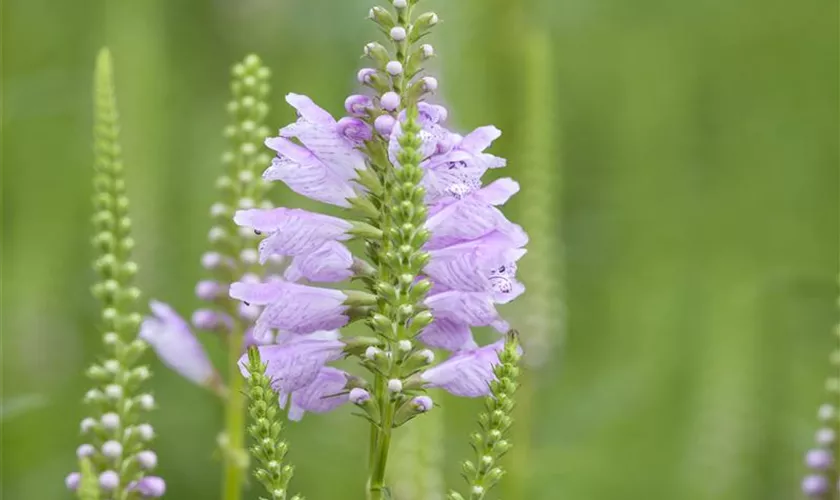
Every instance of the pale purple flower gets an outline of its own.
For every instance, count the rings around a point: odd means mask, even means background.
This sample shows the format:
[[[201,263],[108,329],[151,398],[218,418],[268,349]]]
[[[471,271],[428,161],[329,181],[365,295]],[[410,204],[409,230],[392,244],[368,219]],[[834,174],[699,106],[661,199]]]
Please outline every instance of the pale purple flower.
[[[421,79],[423,86],[426,91],[433,92],[438,89],[438,82],[436,78],[432,77],[424,77]]]
[[[313,282],[338,282],[343,281],[351,277],[353,273],[351,269],[353,262],[353,257],[349,250],[342,244],[335,241],[330,241],[310,253],[296,256],[286,270],[284,276],[287,281],[294,282],[304,279]]]
[[[472,349],[477,347],[471,332],[469,325],[452,319],[442,318],[435,318],[433,322],[421,332],[420,338],[425,344],[431,347],[440,348],[450,351],[456,351]]]
[[[493,367],[499,363],[498,352],[504,348],[504,341],[500,341],[493,344],[476,349],[455,354],[445,361],[421,374],[421,379],[430,387],[439,387],[457,396],[470,397],[486,396],[491,394],[489,384],[495,378]]]
[[[353,226],[348,222],[339,218],[300,209],[276,208],[270,210],[256,209],[238,211],[234,218],[235,223],[269,235],[259,243],[260,262],[264,264],[270,255],[294,256],[309,254],[321,248],[325,243],[333,241],[343,241],[351,238],[347,232]]]
[[[337,339],[324,339],[311,335],[292,337],[282,344],[262,346],[258,347],[261,361],[266,364],[266,376],[272,380],[272,386],[280,393],[291,393],[313,383],[321,370],[328,362],[337,360],[342,357],[345,344]],[[239,366],[244,377],[249,375],[247,368],[248,362],[247,353],[239,359]]]
[[[349,181],[356,177],[357,170],[364,170],[366,166],[364,156],[356,148],[356,144],[344,135],[345,129],[327,112],[313,103],[311,99],[305,96],[296,94],[287,94],[286,101],[298,110],[299,117],[296,122],[281,129],[278,137],[267,139],[266,145],[277,152],[278,156],[263,176],[269,180],[282,180],[294,191],[313,199],[345,207],[349,206],[347,199],[356,195]],[[302,146],[289,141],[296,138]]]
[[[359,83],[364,84],[370,83],[370,78],[378,72],[374,69],[370,68],[364,68],[359,71],[357,75],[357,79]]]
[[[344,314],[347,308],[343,304],[347,296],[340,291],[295,284],[280,280],[273,280],[263,283],[250,283],[236,282],[231,285],[230,293],[231,297],[252,304],[265,306],[254,326],[253,336],[259,340],[269,338],[272,329],[284,330],[292,333],[303,334],[319,330],[334,330],[347,324],[349,318]]]
[[[95,447],[90,444],[82,444],[77,448],[76,452],[77,458],[81,459],[86,457],[90,457],[94,455],[96,451]]]
[[[501,319],[496,310],[492,293],[482,292],[470,292],[449,291],[431,295],[425,300],[425,304],[429,307],[435,318],[452,320],[452,322],[466,324],[472,326],[492,326],[502,332],[507,331],[508,325]]]
[[[814,449],[807,452],[805,459],[806,465],[811,468],[820,470],[829,468],[833,463],[832,453],[824,449]]]
[[[319,371],[311,384],[292,393],[288,416],[291,421],[299,421],[303,416],[304,412],[323,413],[333,410],[348,400],[342,394],[347,384],[347,373],[331,367],[324,367]]]
[[[153,315],[144,319],[138,336],[152,346],[163,363],[190,380],[201,385],[209,385],[218,379],[217,375],[202,346],[192,333],[187,323],[168,305],[157,301],[151,301],[150,306]]]
[[[147,476],[137,481],[135,481],[129,484],[128,490],[132,491],[136,491],[145,498],[155,498],[162,497],[166,492],[165,482],[162,478],[155,476]]]
[[[512,239],[503,234],[494,232],[478,239],[436,250],[430,252],[431,259],[424,271],[435,284],[452,290],[476,292],[491,292],[496,303],[507,303],[520,295],[524,290],[524,286],[515,279],[516,263],[526,252],[522,247],[527,239]]]

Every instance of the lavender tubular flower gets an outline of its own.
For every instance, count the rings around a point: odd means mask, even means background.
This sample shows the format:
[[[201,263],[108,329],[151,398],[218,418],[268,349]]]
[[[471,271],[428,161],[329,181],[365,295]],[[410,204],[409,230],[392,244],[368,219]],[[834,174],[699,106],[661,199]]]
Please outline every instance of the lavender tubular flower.
[[[111,57],[108,49],[101,49],[96,62],[94,95],[95,213],[93,220],[97,233],[93,240],[98,256],[94,266],[101,279],[92,289],[102,304],[102,323],[106,332],[103,336],[106,354],[104,361],[89,367],[88,374],[97,385],[86,394],[85,401],[91,405],[92,415],[83,420],[81,429],[87,442],[77,448],[81,472],[68,475],[64,483],[84,500],[127,498],[130,483],[148,480],[145,473],[153,467],[142,467],[140,458],[147,443],[131,438],[136,429],[152,427],[142,421],[142,412],[154,408],[154,398],[149,394],[140,393],[139,389],[151,375],[148,367],[135,363],[147,346],[142,340],[135,338],[141,319],[135,308],[140,292],[132,283],[138,267],[131,259],[133,242],[118,138],[118,123]],[[150,494],[145,497],[161,496]]]
[[[253,337],[275,344],[259,348],[280,405],[289,408],[289,419],[299,419],[304,411],[327,412],[346,401],[354,404],[371,424],[368,499],[381,500],[391,497],[385,479],[393,430],[432,410],[433,402],[424,393],[426,387],[439,387],[461,396],[474,397],[489,394],[513,394],[509,386],[516,349],[497,343],[481,347],[473,339],[471,326],[492,326],[501,333],[510,329],[495,306],[509,303],[525,291],[516,277],[517,263],[529,238],[519,226],[509,221],[500,209],[520,188],[513,179],[501,179],[484,186],[480,178],[490,169],[503,167],[506,161],[484,151],[501,135],[494,126],[481,127],[463,136],[445,129],[446,108],[424,102],[439,85],[436,79],[423,75],[423,63],[436,53],[429,44],[418,44],[439,21],[435,13],[413,14],[416,1],[399,0],[391,10],[375,6],[370,17],[388,37],[389,47],[373,41],[364,47],[372,67],[360,70],[357,79],[375,95],[351,95],[343,104],[349,116],[337,119],[304,95],[289,94],[286,101],[296,109],[299,118],[264,143],[277,154],[262,178],[280,181],[298,194],[348,210],[347,216],[332,216],[291,208],[266,209],[245,207],[233,216],[242,229],[260,234],[259,259],[262,264],[276,258],[291,259],[282,277],[269,274],[260,281],[241,279],[230,287],[230,297],[264,308],[254,322]],[[317,338],[318,332],[337,329],[362,318],[377,336],[373,340]],[[351,377],[327,364],[343,356],[355,356],[371,376],[369,381]],[[337,283],[350,278],[363,283],[365,292],[323,287],[322,283]],[[433,354],[426,346],[445,348],[455,354],[435,367]],[[353,256],[346,245],[351,238],[364,242],[365,256]],[[489,486],[492,480],[483,476],[475,480]]]

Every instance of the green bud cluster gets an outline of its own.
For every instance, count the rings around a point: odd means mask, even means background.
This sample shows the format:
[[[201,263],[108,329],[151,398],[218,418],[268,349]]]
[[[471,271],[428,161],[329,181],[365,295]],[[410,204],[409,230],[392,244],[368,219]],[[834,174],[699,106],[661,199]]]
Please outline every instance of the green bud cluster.
[[[248,368],[249,374],[247,392],[249,399],[248,409],[252,422],[247,428],[254,441],[249,450],[258,463],[253,476],[264,486],[271,500],[286,500],[288,485],[294,471],[292,466],[284,463],[288,446],[281,438],[282,426],[278,406],[278,396],[271,386],[271,381],[265,374],[266,365],[261,361],[258,349],[252,346],[248,352]],[[298,495],[292,500],[303,500]]]
[[[490,385],[492,395],[484,399],[485,411],[479,415],[480,430],[471,435],[470,443],[477,456],[474,461],[467,460],[462,463],[462,473],[470,488],[466,496],[453,491],[448,494],[448,500],[482,500],[486,494],[499,480],[504,475],[504,470],[499,463],[499,459],[512,447],[505,437],[512,423],[511,413],[514,406],[513,396],[516,391],[520,357],[519,350],[518,335],[515,330],[508,333],[504,348],[499,353],[499,364],[494,367],[495,379]]]
[[[92,241],[97,253],[94,265],[100,280],[93,286],[93,293],[101,302],[101,322],[103,330],[104,358],[88,368],[87,374],[96,384],[83,399],[93,409],[89,425],[82,427],[87,441],[97,451],[80,464],[83,479],[79,492],[82,498],[99,498],[95,475],[104,470],[113,470],[119,474],[121,483],[117,489],[107,494],[106,498],[129,498],[124,488],[129,482],[140,479],[144,474],[136,458],[146,443],[130,433],[133,428],[141,423],[142,413],[155,405],[150,394],[140,394],[140,387],[152,376],[149,367],[136,363],[147,347],[136,335],[142,318],[135,308],[141,292],[133,283],[138,267],[130,258],[134,242],[131,236],[131,222],[118,137],[119,129],[111,57],[108,49],[101,49],[97,59],[94,84],[94,163],[95,213],[93,219],[96,234]],[[104,457],[100,450],[105,441],[116,441],[122,445],[120,457]],[[100,419],[106,412],[118,416],[118,425],[104,426]]]
[[[264,200],[270,185],[261,178],[261,172],[271,163],[271,157],[263,145],[263,140],[271,134],[265,123],[269,110],[268,103],[271,71],[265,66],[257,55],[251,54],[233,66],[231,87],[232,99],[227,106],[230,122],[223,131],[228,143],[228,150],[221,156],[225,172],[216,180],[216,186],[220,193],[220,201],[211,207],[211,216],[214,222],[208,236],[212,250],[223,257],[221,264],[212,268],[213,276],[221,283],[229,283],[238,279],[247,272],[256,271],[258,267],[255,257],[257,235],[252,230],[238,227],[233,221],[233,215],[238,209],[271,208],[270,202]],[[220,300],[233,304],[224,293]]]

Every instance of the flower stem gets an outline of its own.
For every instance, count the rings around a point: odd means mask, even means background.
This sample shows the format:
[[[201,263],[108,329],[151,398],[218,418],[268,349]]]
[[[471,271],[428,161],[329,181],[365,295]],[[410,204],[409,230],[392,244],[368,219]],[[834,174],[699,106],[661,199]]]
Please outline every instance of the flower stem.
[[[385,485],[385,474],[390,447],[392,434],[394,411],[394,405],[391,401],[387,391],[382,388],[380,398],[380,407],[383,408],[382,415],[383,419],[379,430],[374,464],[371,474],[369,485],[368,500],[387,500],[391,498]]]
[[[244,379],[240,374],[237,364],[241,353],[244,334],[241,326],[230,331],[228,350],[228,367],[229,371],[228,384],[229,388],[225,411],[225,433],[227,440],[224,456],[225,468],[222,499],[227,500],[240,500],[245,472],[241,458],[244,452],[245,423],[244,416],[245,401],[244,396]]]

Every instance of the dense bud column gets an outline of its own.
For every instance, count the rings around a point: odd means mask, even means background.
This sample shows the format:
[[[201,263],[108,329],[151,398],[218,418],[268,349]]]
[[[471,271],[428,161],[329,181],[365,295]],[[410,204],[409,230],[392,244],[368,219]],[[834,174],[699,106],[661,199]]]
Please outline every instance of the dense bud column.
[[[371,9],[369,16],[387,36],[392,47],[390,51],[376,41],[365,45],[365,53],[377,66],[359,71],[359,82],[374,89],[379,95],[378,101],[362,107],[369,123],[377,133],[365,145],[376,179],[360,178],[360,182],[369,190],[369,199],[376,212],[369,222],[382,231],[381,241],[368,241],[367,254],[379,272],[377,276],[366,280],[372,292],[378,295],[377,309],[370,318],[369,324],[385,342],[384,367],[370,362],[375,377],[374,392],[379,424],[371,426],[369,499],[385,498],[384,477],[391,438],[398,407],[410,405],[411,395],[402,392],[402,379],[412,373],[405,373],[400,364],[413,353],[414,347],[410,343],[407,351],[399,352],[399,341],[409,341],[431,322],[432,316],[421,304],[431,285],[428,280],[417,278],[430,257],[421,248],[430,235],[423,227],[428,212],[424,202],[425,191],[419,185],[424,173],[419,165],[423,159],[418,151],[421,145],[416,102],[431,90],[428,79],[418,78],[422,63],[434,54],[430,46],[416,47],[416,42],[428,33],[437,20],[436,14],[423,14],[412,21],[412,7],[417,2],[397,0],[392,11],[378,6]],[[401,111],[405,113],[398,157],[400,168],[395,168],[389,159],[387,142],[399,119]],[[363,101],[361,95],[348,98],[347,110],[353,114],[355,101]]]
[[[147,345],[135,337],[142,317],[135,311],[140,292],[133,284],[138,266],[130,259],[134,241],[131,237],[131,221],[128,214],[129,203],[127,198],[118,135],[118,118],[113,80],[111,55],[106,48],[98,56],[95,73],[94,144],[95,159],[94,196],[95,214],[93,220],[96,232],[93,242],[98,255],[94,266],[101,280],[93,287],[93,293],[102,303],[103,339],[106,355],[102,361],[91,366],[87,372],[97,385],[85,395],[85,402],[92,407],[92,416],[82,421],[81,430],[88,442],[77,449],[77,455],[82,464],[83,478],[75,473],[67,477],[67,486],[75,490],[83,484],[80,494],[85,498],[122,499],[133,497],[133,486],[141,482],[150,467],[144,467],[140,457],[153,452],[145,450],[152,436],[151,427],[141,422],[141,414],[154,408],[153,396],[139,392],[141,387],[151,375],[147,366],[135,364]],[[147,426],[150,430],[146,436],[138,431]]]
[[[518,335],[514,330],[508,334],[504,347],[499,353],[499,364],[493,368],[496,379],[490,383],[492,395],[485,399],[485,412],[479,415],[480,432],[474,433],[471,437],[471,445],[476,453],[475,461],[465,461],[462,465],[462,472],[470,488],[465,497],[454,491],[448,495],[448,500],[482,500],[490,489],[497,483],[504,473],[498,461],[512,446],[505,438],[512,424],[511,414],[514,404],[513,396],[518,386],[517,381],[519,374],[519,355]]]
[[[293,474],[293,466],[283,464],[289,446],[281,439],[282,423],[279,417],[278,397],[271,385],[272,381],[265,374],[266,366],[260,359],[259,351],[254,347],[250,347],[248,353],[248,361],[247,370],[249,374],[247,393],[249,397],[249,411],[252,421],[248,429],[255,442],[250,448],[251,454],[259,461],[253,475],[265,488],[271,500],[286,500],[288,484]],[[299,500],[300,497],[296,496],[291,500]]]
[[[207,330],[219,330],[228,333],[228,387],[226,403],[226,430],[220,439],[225,458],[224,500],[240,499],[247,461],[244,445],[244,416],[243,379],[240,375],[237,362],[243,351],[245,331],[261,311],[258,307],[241,303],[230,298],[227,292],[230,283],[249,273],[257,272],[259,268],[256,246],[257,236],[254,231],[239,227],[233,221],[233,213],[238,209],[272,208],[264,199],[268,186],[258,174],[271,159],[263,150],[261,142],[270,132],[264,124],[269,109],[267,103],[270,73],[258,56],[251,54],[232,68],[232,99],[227,108],[233,122],[224,130],[231,149],[222,156],[227,172],[217,180],[217,186],[221,192],[222,199],[210,209],[214,224],[209,233],[212,251],[204,256],[203,263],[213,274],[213,280],[199,283],[195,291],[199,297],[210,302],[212,309],[206,312],[198,310],[192,319],[195,327]]]
[[[830,355],[832,374],[826,381],[826,389],[828,393],[828,400],[818,409],[817,416],[820,422],[820,427],[815,436],[816,446],[805,453],[804,462],[809,471],[801,483],[802,491],[808,499],[829,500],[840,500],[840,483],[838,477],[838,466],[837,461],[840,456],[840,395],[840,341]],[[840,322],[834,328],[835,335],[840,339]],[[840,307],[840,299],[837,306]]]

